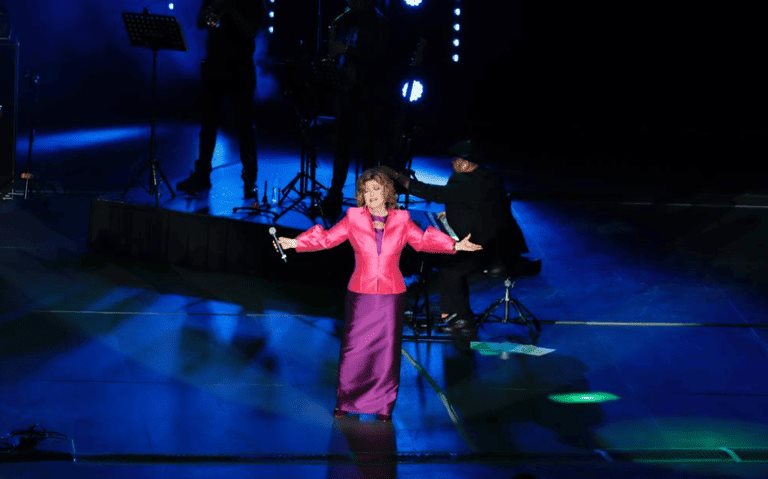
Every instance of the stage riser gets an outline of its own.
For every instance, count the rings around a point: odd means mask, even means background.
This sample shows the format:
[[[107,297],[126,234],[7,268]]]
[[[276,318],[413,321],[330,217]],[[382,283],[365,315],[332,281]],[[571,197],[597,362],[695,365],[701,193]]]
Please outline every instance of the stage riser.
[[[107,256],[135,258],[160,263],[177,265],[193,269],[258,275],[267,278],[344,287],[352,271],[353,259],[351,248],[346,244],[328,251],[305,254],[290,252],[288,264],[282,262],[273,247],[268,231],[270,225],[202,214],[193,214],[106,200],[94,200],[92,207],[89,237],[89,247],[92,252]],[[298,234],[298,230],[280,227],[280,235],[291,236]]]

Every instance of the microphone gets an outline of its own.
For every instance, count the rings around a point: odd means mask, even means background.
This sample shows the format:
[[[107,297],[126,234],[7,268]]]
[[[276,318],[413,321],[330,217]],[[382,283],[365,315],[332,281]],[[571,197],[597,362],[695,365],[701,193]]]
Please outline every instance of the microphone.
[[[276,229],[275,227],[271,227],[268,229],[268,233],[272,236],[275,246],[276,245],[278,252],[281,256],[281,258],[286,264],[287,262],[287,257],[279,242],[277,237],[276,236]]]

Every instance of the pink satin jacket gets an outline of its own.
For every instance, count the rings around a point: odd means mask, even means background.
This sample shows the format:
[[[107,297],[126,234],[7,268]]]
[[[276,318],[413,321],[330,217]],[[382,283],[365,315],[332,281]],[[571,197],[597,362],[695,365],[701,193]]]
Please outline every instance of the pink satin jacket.
[[[355,255],[355,268],[348,284],[348,290],[356,293],[371,294],[398,294],[406,291],[404,280],[399,268],[400,255],[407,242],[417,251],[433,253],[455,254],[453,239],[439,230],[430,226],[423,232],[411,219],[407,210],[389,210],[382,241],[381,255],[377,254],[376,240],[371,215],[366,207],[353,207],[348,209],[343,219],[327,231],[320,225],[316,225],[296,237],[296,251],[300,253],[332,248],[349,239]]]

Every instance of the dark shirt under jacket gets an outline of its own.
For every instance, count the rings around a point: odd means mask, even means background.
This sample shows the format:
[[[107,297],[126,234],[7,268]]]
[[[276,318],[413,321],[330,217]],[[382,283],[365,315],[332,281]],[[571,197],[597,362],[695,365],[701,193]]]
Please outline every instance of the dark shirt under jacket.
[[[444,204],[448,222],[460,238],[472,233],[471,241],[483,246],[486,255],[495,256],[501,255],[506,258],[513,258],[528,251],[522,231],[512,215],[510,204],[499,176],[486,169],[479,168],[469,173],[452,173],[446,185],[432,185],[411,179],[409,186],[410,194],[428,200]]]
[[[389,26],[384,16],[376,8],[364,9],[357,9],[347,8],[344,12],[333,20],[330,30],[330,40],[343,44],[345,48],[335,59],[337,68],[342,77],[345,88],[362,87],[369,87],[386,83],[387,69],[390,65],[388,60]]]
[[[198,15],[198,28],[206,28],[206,19],[210,13],[219,19],[221,25],[217,28],[208,28],[207,46],[208,61],[251,62],[255,49],[255,39],[258,29],[266,25],[266,12],[262,0],[204,0]]]

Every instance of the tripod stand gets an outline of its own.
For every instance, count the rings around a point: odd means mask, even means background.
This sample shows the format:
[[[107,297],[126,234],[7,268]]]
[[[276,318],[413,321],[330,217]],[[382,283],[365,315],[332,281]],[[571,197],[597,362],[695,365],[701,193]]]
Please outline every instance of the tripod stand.
[[[298,194],[297,198],[280,213],[276,216],[275,220],[295,208],[310,218],[321,215],[320,199],[322,198],[322,191],[329,189],[316,180],[317,158],[317,153],[309,137],[309,131],[314,121],[305,118],[299,118],[301,140],[300,153],[300,170],[290,182],[282,189],[278,205],[282,206],[284,202],[293,191]],[[304,198],[310,198],[309,206],[303,204]]]
[[[25,200],[28,199],[30,181],[35,178],[31,170],[31,161],[36,131],[36,123],[38,108],[40,77],[38,73],[33,73],[26,76],[29,82],[32,97],[31,118],[29,131],[27,155],[23,169],[20,177],[25,180],[25,185],[23,197]]]
[[[531,340],[535,343],[541,332],[541,324],[534,314],[521,302],[510,294],[515,285],[513,278],[530,272],[524,272],[521,266],[511,268],[505,265],[493,264],[483,271],[484,275],[491,278],[504,278],[504,294],[488,306],[478,317],[477,324],[478,329],[483,323],[498,323],[523,325],[527,327]],[[493,314],[499,306],[503,306],[503,316],[497,316]],[[540,260],[536,260],[529,263],[533,265],[538,264],[540,269]],[[512,308],[515,312],[516,316],[509,315]]]
[[[281,190],[277,205],[282,206],[291,194],[295,193],[297,197],[275,217],[275,221],[291,210],[296,209],[311,219],[322,214],[320,203],[323,193],[329,189],[316,180],[317,160],[317,151],[311,136],[312,127],[317,126],[319,116],[317,112],[318,95],[317,86],[311,85],[307,78],[313,76],[314,72],[305,65],[294,63],[287,63],[282,65],[282,79],[285,85],[283,93],[292,100],[294,111],[298,119],[300,146],[300,170],[286,186]],[[306,198],[311,199],[308,206],[303,203]]]
[[[163,49],[182,51],[188,51],[180,27],[175,18],[171,16],[149,14],[146,7],[142,13],[135,13],[123,12],[123,19],[132,46],[146,47],[152,50],[151,107],[150,133],[149,150],[147,162],[144,166],[149,168],[150,174],[148,192],[155,198],[155,207],[159,206],[159,186],[160,179],[168,189],[173,199],[176,195],[161,167],[157,158],[156,123],[157,61],[158,50]],[[121,195],[123,198],[134,184],[141,184],[139,178],[144,172],[143,167],[127,185]]]

